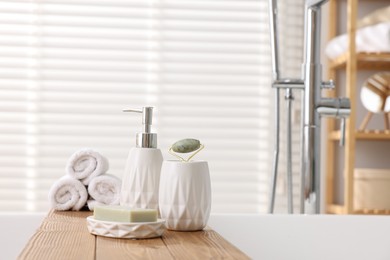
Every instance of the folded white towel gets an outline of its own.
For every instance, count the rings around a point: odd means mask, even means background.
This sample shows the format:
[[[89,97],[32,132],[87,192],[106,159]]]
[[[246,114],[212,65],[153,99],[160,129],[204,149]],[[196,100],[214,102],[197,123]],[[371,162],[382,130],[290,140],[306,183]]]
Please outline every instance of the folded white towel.
[[[108,170],[109,166],[108,160],[103,156],[97,152],[91,149],[83,149],[74,153],[69,159],[67,164],[66,169],[67,174],[74,178],[79,179],[84,185],[88,185],[90,183],[91,179],[106,172]]]
[[[103,204],[104,205],[119,205],[120,197],[121,184],[121,180],[117,177],[113,175],[109,174],[104,174],[93,178],[89,184],[88,188],[88,192],[92,199],[96,201],[99,205]],[[88,205],[91,209],[91,206],[94,202],[88,200]]]
[[[52,208],[56,210],[62,211],[71,210],[77,211],[87,204],[86,203],[88,196],[87,189],[80,181],[73,178],[69,176],[63,176],[53,184],[49,192],[49,200]]]
[[[385,23],[380,23],[375,25],[362,28],[356,31],[356,52],[390,52],[390,21]],[[348,34],[343,34],[332,39],[327,45],[325,49],[325,53],[329,58],[333,59],[338,57],[346,52],[348,48]]]

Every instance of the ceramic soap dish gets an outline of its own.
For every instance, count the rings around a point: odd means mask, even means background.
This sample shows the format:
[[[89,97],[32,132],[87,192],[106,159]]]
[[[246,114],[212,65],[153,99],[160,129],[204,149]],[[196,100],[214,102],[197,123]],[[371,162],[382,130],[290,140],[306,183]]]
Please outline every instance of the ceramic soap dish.
[[[159,219],[155,222],[113,222],[109,221],[95,220],[93,216],[89,216],[87,219],[87,223],[88,229],[91,234],[108,237],[120,238],[137,239],[141,239],[159,237],[162,235],[166,228],[165,225],[165,220]]]

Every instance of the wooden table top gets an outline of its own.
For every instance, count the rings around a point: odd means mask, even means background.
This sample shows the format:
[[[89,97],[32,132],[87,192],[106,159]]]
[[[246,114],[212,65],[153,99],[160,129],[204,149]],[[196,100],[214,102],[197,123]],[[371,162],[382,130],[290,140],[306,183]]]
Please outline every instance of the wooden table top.
[[[51,211],[44,220],[41,225],[20,254],[18,259],[35,259],[40,260],[51,259],[75,259],[79,260],[100,259],[113,259],[117,260],[122,259],[248,259],[250,258],[223,238],[216,232],[209,228],[202,231],[190,232],[178,232],[166,230],[161,238],[145,239],[136,240],[132,239],[121,239],[98,236],[90,234],[87,228],[86,217],[92,215],[92,212],[69,212]]]

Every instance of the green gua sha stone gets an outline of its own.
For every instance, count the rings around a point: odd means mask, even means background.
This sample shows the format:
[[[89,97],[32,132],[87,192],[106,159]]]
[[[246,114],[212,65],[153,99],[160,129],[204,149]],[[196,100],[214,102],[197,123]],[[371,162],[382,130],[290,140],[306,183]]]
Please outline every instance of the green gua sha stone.
[[[183,162],[188,162],[199,152],[205,147],[201,144],[199,140],[187,138],[188,139],[183,139],[176,142],[170,147],[169,152],[169,153],[178,158]],[[193,153],[189,158],[185,159],[175,153],[191,153],[192,151]]]
[[[199,149],[201,145],[199,140],[195,139],[183,139],[176,142],[172,145],[172,150],[177,153],[189,153],[195,151]]]

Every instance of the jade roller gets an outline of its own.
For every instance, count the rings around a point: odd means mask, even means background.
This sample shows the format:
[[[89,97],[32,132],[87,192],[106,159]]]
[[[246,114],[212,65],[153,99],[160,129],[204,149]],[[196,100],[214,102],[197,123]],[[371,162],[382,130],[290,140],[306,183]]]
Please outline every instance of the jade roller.
[[[191,139],[189,138],[187,139],[183,139],[176,142],[170,147],[169,152],[169,153],[178,158],[183,162],[188,162],[198,153],[205,147],[201,144],[199,140],[195,139]],[[175,153],[192,153],[190,152],[194,152],[193,154],[186,159],[185,159],[177,154]]]

